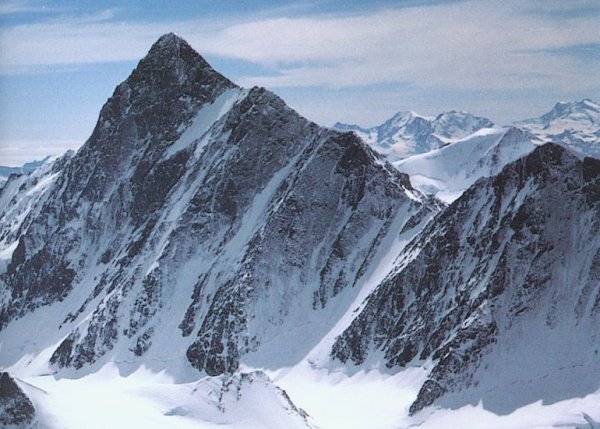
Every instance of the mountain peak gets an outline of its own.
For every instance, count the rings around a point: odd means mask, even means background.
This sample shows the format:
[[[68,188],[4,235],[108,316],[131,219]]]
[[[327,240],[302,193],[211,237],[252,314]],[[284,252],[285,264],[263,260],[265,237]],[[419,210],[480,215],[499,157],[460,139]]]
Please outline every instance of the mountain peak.
[[[151,47],[147,54],[138,64],[124,84],[131,89],[133,103],[139,102],[141,108],[145,108],[156,103],[164,105],[174,103],[179,104],[180,100],[194,100],[193,103],[203,104],[211,101],[225,89],[237,87],[234,83],[211,67],[209,63],[182,38],[174,33],[167,33],[160,37]]]
[[[424,116],[414,111],[398,111],[389,121],[388,119],[389,122],[398,121],[403,121],[412,120],[416,118],[431,119],[429,118]]]
[[[212,102],[227,89],[238,88],[233,82],[215,70],[184,40],[172,32],[160,37],[151,47],[146,55],[138,64],[126,80],[119,85],[102,109],[98,123],[90,139],[92,147],[98,141],[106,142],[105,131],[114,130],[112,124],[120,123],[127,118],[135,118],[136,126],[130,130],[139,136],[153,136],[163,142],[175,141],[179,134],[179,126],[190,120],[202,106]]]
[[[185,69],[205,69],[213,73],[217,73],[206,61],[201,55],[197,52],[182,38],[174,33],[168,33],[161,36],[151,47],[147,54],[139,63],[138,69],[142,68],[145,71],[158,71],[163,72],[170,69],[176,71],[179,75]],[[181,76],[180,77],[192,78],[195,76]],[[221,79],[226,79],[223,75]]]
[[[143,61],[149,58],[152,59],[157,57],[164,60],[166,58],[182,58],[182,53],[184,54],[183,58],[186,58],[192,61],[197,62],[207,63],[183,38],[171,32],[163,35],[157,39],[151,47],[147,55],[142,61]]]
[[[588,112],[590,111],[595,112],[600,112],[600,104],[597,103],[588,98],[585,98],[578,102],[560,102],[556,103],[552,110],[542,117],[546,116],[554,118],[564,116],[575,113]]]
[[[556,103],[552,109],[539,117],[524,120],[514,123],[518,126],[526,129],[542,141],[551,141],[570,148],[582,156],[589,156],[600,158],[600,147],[597,142],[600,131],[600,104],[588,98],[585,98],[579,101],[561,102]]]
[[[586,109],[590,109],[598,111],[600,110],[600,104],[588,98],[585,98],[579,102],[578,105]]]
[[[188,44],[183,38],[176,34],[172,32],[161,35],[155,44],[162,47],[174,46],[178,46],[182,44]]]

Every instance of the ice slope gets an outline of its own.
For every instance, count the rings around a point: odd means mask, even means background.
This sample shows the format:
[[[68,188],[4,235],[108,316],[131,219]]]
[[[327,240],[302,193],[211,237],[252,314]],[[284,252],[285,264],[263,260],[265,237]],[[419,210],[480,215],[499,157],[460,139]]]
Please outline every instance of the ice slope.
[[[438,149],[395,162],[395,167],[400,171],[409,175],[412,185],[424,193],[433,195],[445,202],[450,203],[456,199],[477,180],[482,177],[488,177],[498,174],[505,165],[531,152],[536,146],[530,141],[531,137],[525,132],[517,128],[484,128],[465,138]]]
[[[353,131],[379,152],[383,154],[392,162],[415,155],[428,152],[437,149],[451,143],[455,140],[463,138],[483,128],[488,128],[493,126],[492,122],[485,118],[479,117],[463,111],[451,111],[442,113],[435,117],[426,117],[413,112],[399,112],[381,125],[367,129],[354,125],[349,125],[341,123],[335,123],[334,128],[343,131]]]
[[[509,413],[501,414],[487,410],[483,404],[467,405],[453,409],[440,407],[430,408],[414,416],[409,415],[409,409],[431,368],[425,364],[390,373],[389,371],[365,370],[350,375],[342,371],[330,371],[299,365],[288,371],[271,377],[277,384],[284,388],[294,403],[307,412],[320,429],[383,429],[402,428],[455,429],[554,429],[559,428],[582,429],[596,429],[600,427],[600,390],[581,397],[575,397],[551,403],[539,401],[521,407]]]
[[[552,110],[539,117],[516,122],[517,126],[527,129],[542,141],[551,141],[572,149],[582,157],[588,156],[600,158],[600,104],[589,99],[584,99],[578,102],[558,102]]]

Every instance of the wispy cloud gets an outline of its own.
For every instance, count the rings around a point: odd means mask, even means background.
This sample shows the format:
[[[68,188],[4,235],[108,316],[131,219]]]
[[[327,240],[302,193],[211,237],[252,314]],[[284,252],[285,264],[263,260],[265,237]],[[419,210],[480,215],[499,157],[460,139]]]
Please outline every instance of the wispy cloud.
[[[54,156],[62,155],[69,150],[77,150],[83,143],[83,141],[47,140],[10,141],[0,140],[0,157],[2,166],[21,166],[25,163],[35,160],[40,160],[49,155]]]
[[[94,17],[82,17],[15,26],[0,30],[2,72],[22,72],[25,67],[130,60],[140,58],[159,34],[174,30],[183,35],[201,52],[253,62],[274,71],[275,76],[244,76],[239,83],[279,87],[327,86],[342,87],[398,82],[426,88],[503,90],[558,87],[565,91],[575,86],[579,89],[600,87],[600,73],[591,73],[581,61],[575,61],[569,50],[578,46],[593,46],[600,43],[600,16],[590,12],[594,2],[582,0],[567,2],[530,0],[526,1],[511,0],[502,2],[485,0],[446,3],[382,10],[337,17],[331,15],[291,17],[248,18],[243,21],[194,20],[179,22],[126,22],[116,20],[110,11]]]
[[[57,10],[52,7],[48,7],[44,5],[38,5],[34,4],[29,1],[21,0],[23,1],[8,1],[0,2],[0,16],[6,15],[10,15],[26,13],[44,13],[51,12]]]
[[[567,49],[572,46],[597,43],[600,39],[599,20],[594,17],[577,17],[557,21],[544,15],[525,14],[516,3],[464,2],[458,4],[391,10],[374,14],[337,19],[325,18],[278,19],[235,25],[216,35],[207,46],[218,53],[274,66],[282,75],[265,79],[259,76],[244,79],[245,84],[265,84],[269,86],[339,85],[346,86],[395,81],[410,82],[420,86],[478,89],[494,89],[513,88],[518,85],[528,88],[550,86],[588,85],[597,86],[600,82],[566,56],[544,55],[543,50]]]

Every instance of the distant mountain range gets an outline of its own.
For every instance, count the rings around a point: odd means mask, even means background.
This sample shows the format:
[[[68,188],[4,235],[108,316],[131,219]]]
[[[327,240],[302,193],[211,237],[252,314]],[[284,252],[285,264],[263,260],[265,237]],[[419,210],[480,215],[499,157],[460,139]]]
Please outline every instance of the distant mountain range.
[[[343,131],[353,131],[382,154],[386,155],[391,162],[414,155],[428,152],[442,147],[457,139],[463,138],[483,128],[489,128],[495,126],[490,120],[462,111],[450,111],[442,113],[435,117],[426,117],[413,112],[400,112],[379,126],[368,128],[362,128],[358,126],[336,123],[333,128]]]
[[[13,174],[19,175],[20,174],[28,174],[48,161],[51,157],[46,157],[45,159],[26,163],[22,166],[16,167],[0,166],[0,187],[4,185],[10,175]]]
[[[552,110],[537,118],[515,122],[511,127],[497,128],[487,119],[464,112],[451,111],[443,113],[434,118],[421,116],[413,112],[400,112],[379,126],[367,129],[354,125],[338,123],[333,127],[343,131],[353,131],[391,161],[401,171],[409,174],[413,185],[426,194],[433,194],[447,202],[453,201],[480,177],[495,175],[508,163],[533,150],[535,146],[547,142],[554,142],[572,150],[580,156],[600,158],[600,105],[588,99],[579,102],[557,103]]]
[[[343,131],[353,131],[380,152],[384,154],[393,162],[443,147],[465,138],[481,129],[495,127],[491,120],[462,111],[450,111],[442,113],[435,117],[426,117],[413,112],[399,112],[379,126],[368,128],[337,122],[333,128]],[[600,104],[588,99],[577,102],[561,102],[556,104],[552,110],[539,117],[515,122],[512,126],[527,130],[538,143],[550,141],[569,147],[582,156],[600,157],[600,148],[597,141],[600,136]]]

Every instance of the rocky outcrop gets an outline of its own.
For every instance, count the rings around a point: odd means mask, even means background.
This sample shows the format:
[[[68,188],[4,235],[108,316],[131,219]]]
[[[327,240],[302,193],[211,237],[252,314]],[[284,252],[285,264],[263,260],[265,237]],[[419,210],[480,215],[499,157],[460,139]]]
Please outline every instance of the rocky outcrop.
[[[27,428],[34,422],[35,416],[35,409],[31,401],[28,397],[21,389],[10,375],[5,372],[0,372],[0,424],[2,427],[23,428]]]

